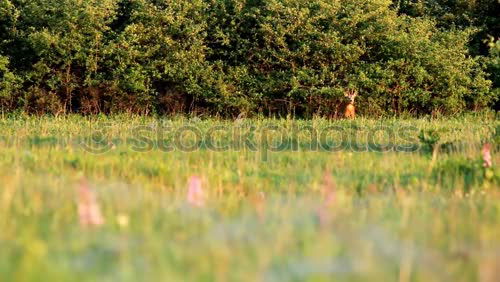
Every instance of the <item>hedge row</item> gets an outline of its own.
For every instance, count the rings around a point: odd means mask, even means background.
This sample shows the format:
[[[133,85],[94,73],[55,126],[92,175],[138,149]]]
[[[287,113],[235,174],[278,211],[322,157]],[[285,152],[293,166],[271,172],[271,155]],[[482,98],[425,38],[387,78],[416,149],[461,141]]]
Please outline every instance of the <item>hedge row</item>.
[[[58,113],[77,112],[88,114],[118,112],[153,113],[200,112],[233,115],[243,112],[339,116],[346,102],[345,91],[358,90],[357,109],[360,114],[369,115],[427,114],[436,113],[450,114],[489,107],[498,100],[498,92],[493,91],[487,72],[487,58],[469,54],[469,42],[477,29],[440,28],[430,17],[412,17],[404,14],[389,0],[43,0],[0,0],[0,106],[3,111],[21,110],[31,113]]]

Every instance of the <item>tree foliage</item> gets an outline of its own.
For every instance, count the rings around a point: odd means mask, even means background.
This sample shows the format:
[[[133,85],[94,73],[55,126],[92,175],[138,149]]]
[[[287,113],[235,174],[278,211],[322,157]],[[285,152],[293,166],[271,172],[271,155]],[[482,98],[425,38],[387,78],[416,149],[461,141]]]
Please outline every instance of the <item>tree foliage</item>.
[[[266,114],[291,113],[307,116],[315,114],[338,116],[346,102],[344,93],[352,88],[360,93],[357,102],[359,112],[368,115],[426,114],[438,112],[448,114],[488,107],[498,101],[498,91],[492,91],[487,71],[491,71],[492,62],[471,49],[471,42],[485,19],[474,19],[468,23],[459,12],[451,25],[444,22],[440,10],[426,2],[378,0],[200,0],[0,0],[0,103],[5,110],[23,109],[28,112],[43,113],[79,112],[84,113],[115,112],[162,113],[200,111],[230,115],[246,111],[262,112]],[[423,11],[416,10],[421,4]],[[431,13],[434,17],[421,15]]]

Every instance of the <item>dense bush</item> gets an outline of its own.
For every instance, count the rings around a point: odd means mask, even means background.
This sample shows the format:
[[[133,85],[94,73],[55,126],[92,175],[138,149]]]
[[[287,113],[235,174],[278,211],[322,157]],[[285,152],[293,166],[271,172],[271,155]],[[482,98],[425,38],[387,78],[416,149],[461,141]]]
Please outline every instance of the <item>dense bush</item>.
[[[14,108],[15,94],[17,92],[19,85],[18,77],[9,70],[9,58],[3,55],[2,52],[5,48],[5,45],[11,37],[11,32],[16,20],[16,11],[14,6],[9,2],[5,0],[0,0],[0,110],[2,111]]]
[[[493,36],[500,32],[500,19],[498,19],[498,13],[500,6],[499,0],[393,0],[395,6],[399,12],[418,17],[430,17],[435,19],[438,23],[438,25],[445,28],[456,27],[460,28],[485,25],[486,29],[485,32]]]
[[[496,0],[394,0],[394,5],[400,13],[406,14],[415,17],[425,17],[433,19],[436,23],[438,27],[445,29],[457,29],[474,28],[475,33],[472,36],[471,41],[468,47],[472,54],[476,54],[487,55],[488,49],[484,41],[489,36],[496,38],[500,38],[500,1]]]
[[[494,95],[498,97],[500,90],[500,71],[496,62],[498,57],[494,46],[496,41],[500,40],[500,19],[499,15],[500,7],[500,1],[496,0],[394,0],[394,7],[401,13],[409,15],[413,17],[425,17],[434,20],[439,28],[447,30],[454,29],[462,29],[472,28],[471,38],[467,47],[472,55],[480,55],[486,57],[488,68],[489,79],[493,81],[493,86]],[[499,110],[499,103],[497,98],[495,109]]]
[[[488,71],[492,74],[490,79],[493,81],[494,88],[493,89],[493,96],[500,97],[500,39],[495,40],[492,36],[488,43],[490,49],[490,53],[488,59]],[[500,109],[500,100],[497,98],[495,109],[498,110]]]
[[[15,94],[18,90],[19,85],[16,76],[9,70],[8,66],[9,62],[7,57],[0,56],[0,109],[3,113],[5,109],[8,110],[14,108],[15,98]]]
[[[251,76],[251,82],[244,86],[249,96],[261,98],[264,108],[271,107],[271,112],[280,101],[292,109],[329,114],[338,113],[341,109],[344,91],[348,88],[360,89],[359,109],[364,113],[379,114],[412,111],[418,113],[436,110],[452,112],[485,106],[489,99],[487,82],[478,63],[467,55],[468,32],[442,32],[430,21],[413,19],[397,15],[395,11],[389,8],[390,1],[296,1],[266,1],[253,6],[241,8],[240,17],[231,17],[239,27],[235,29],[225,28],[224,23],[235,24],[227,19],[215,26],[223,26],[228,33],[223,38],[232,38],[227,45],[233,45],[233,49],[213,47],[214,52],[225,52],[214,57],[223,58],[228,54],[241,54],[230,62],[240,62]],[[226,14],[231,14],[231,10],[225,9]],[[232,7],[236,1],[228,1]]]
[[[90,0],[86,1],[70,0],[30,0],[28,1],[10,1],[17,9],[17,21],[11,36],[5,45],[4,52],[10,57],[17,74],[23,78],[23,91],[17,104],[29,112],[51,112],[56,113],[81,110],[83,102],[89,99],[93,94],[92,87],[105,87],[107,82],[102,80],[105,70],[101,67],[105,64],[104,57],[108,42],[107,37],[110,30],[109,25],[113,19],[116,3],[112,0]]]
[[[288,113],[309,116],[315,114],[339,116],[346,101],[343,92],[353,88],[360,93],[357,102],[359,112],[365,115],[451,113],[480,109],[493,105],[499,94],[491,89],[486,70],[486,59],[469,55],[470,40],[476,31],[471,29],[444,28],[435,20],[401,14],[401,4],[397,8],[391,0],[343,0],[339,1],[317,0],[179,0],[0,0],[0,104],[4,110],[23,109],[28,112],[41,113],[80,112],[84,113],[113,112],[165,113],[199,111],[229,115],[251,110],[267,114]]]

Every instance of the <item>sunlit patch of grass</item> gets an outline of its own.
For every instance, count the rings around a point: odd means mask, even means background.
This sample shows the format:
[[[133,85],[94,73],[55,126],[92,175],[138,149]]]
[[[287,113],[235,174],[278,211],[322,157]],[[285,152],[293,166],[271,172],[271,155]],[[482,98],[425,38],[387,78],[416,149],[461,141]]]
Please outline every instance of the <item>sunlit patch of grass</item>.
[[[107,280],[140,281],[329,281],[333,279],[351,281],[494,281],[500,267],[500,196],[496,133],[499,121],[473,117],[444,120],[373,120],[359,119],[354,121],[250,119],[238,123],[215,119],[203,120],[178,117],[167,120],[129,116],[84,118],[76,116],[60,118],[16,116],[0,120],[0,261],[0,277],[15,281],[103,281]],[[393,140],[397,144],[410,143],[425,146],[417,136],[423,131],[436,130],[441,144],[453,144],[452,149],[439,150],[435,157],[432,151],[394,152],[308,150],[311,141],[307,131],[299,132],[292,141],[298,143],[297,151],[289,148],[278,152],[244,149],[238,150],[214,151],[204,147],[189,153],[176,150],[165,152],[155,146],[138,153],[127,140],[137,138],[134,126],[156,126],[164,121],[176,129],[187,123],[205,133],[213,126],[277,125],[289,131],[295,126],[310,126],[319,130],[334,126],[351,130],[355,125],[359,130],[359,144],[364,144],[370,130],[382,125],[390,127],[415,126],[411,136],[400,136]],[[78,188],[82,179],[87,179],[90,187],[95,193],[105,224],[91,228],[81,227],[78,217]],[[104,136],[104,145],[112,144],[106,152],[94,155],[83,149],[79,142],[94,134],[94,129]],[[204,205],[194,206],[188,202],[188,180],[195,175],[201,177]],[[493,168],[487,169],[482,166],[481,149],[484,142],[493,142]],[[379,144],[388,144],[383,134],[373,138]],[[255,132],[256,143],[263,140],[260,132]],[[279,132],[271,133],[266,137],[279,139]],[[331,177],[332,184],[325,184],[325,175]],[[218,141],[228,141],[223,131]],[[196,141],[194,137],[187,137],[187,142]],[[332,188],[325,194],[325,185]]]

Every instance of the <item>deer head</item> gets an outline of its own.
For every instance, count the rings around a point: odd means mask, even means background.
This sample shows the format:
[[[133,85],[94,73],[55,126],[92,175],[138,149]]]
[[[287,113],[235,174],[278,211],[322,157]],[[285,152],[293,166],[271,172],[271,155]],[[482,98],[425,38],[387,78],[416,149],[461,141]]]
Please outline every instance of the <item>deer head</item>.
[[[344,95],[351,100],[350,101],[350,102],[346,107],[344,116],[351,119],[355,118],[355,109],[354,102],[357,95],[358,94],[356,90],[352,90],[350,89],[346,91]]]
[[[345,97],[349,98],[350,100],[350,104],[354,104],[355,98],[357,97],[358,93],[356,90],[350,89],[348,90],[344,93]]]

